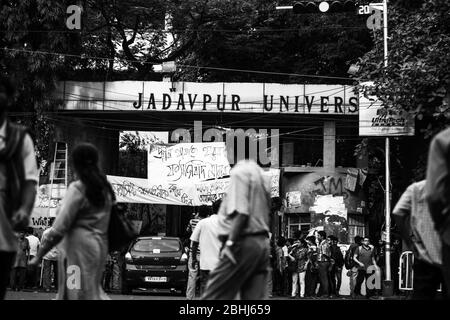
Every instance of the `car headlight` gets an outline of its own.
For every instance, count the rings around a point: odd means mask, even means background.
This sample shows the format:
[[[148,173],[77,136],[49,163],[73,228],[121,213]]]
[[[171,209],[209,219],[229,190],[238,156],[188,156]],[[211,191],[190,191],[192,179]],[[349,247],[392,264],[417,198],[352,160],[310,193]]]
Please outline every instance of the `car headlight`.
[[[131,255],[130,252],[127,252],[125,255],[125,261],[128,262],[132,262],[133,260]]]
[[[188,259],[188,257],[186,253],[183,253],[180,260],[180,263],[185,264],[183,263],[187,263]]]

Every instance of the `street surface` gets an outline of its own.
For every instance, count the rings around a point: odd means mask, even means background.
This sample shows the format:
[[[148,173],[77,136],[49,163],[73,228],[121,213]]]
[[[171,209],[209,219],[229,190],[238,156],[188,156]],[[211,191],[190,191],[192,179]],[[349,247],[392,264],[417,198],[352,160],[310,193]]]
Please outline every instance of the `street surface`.
[[[110,294],[109,293],[109,297],[113,300],[185,300],[185,297],[178,294],[172,294],[164,292],[144,292],[134,291],[132,295]],[[22,291],[18,292],[12,291],[8,291],[6,296],[6,300],[50,300],[55,299],[56,293],[52,293],[33,291],[27,290],[29,291]],[[288,297],[274,297],[269,300],[292,300]],[[331,299],[334,300],[351,300],[349,296],[341,296],[343,297]],[[393,299],[401,299],[404,297],[393,297]],[[292,301],[301,301],[301,299],[296,299]],[[307,299],[310,300],[320,300],[318,299]]]

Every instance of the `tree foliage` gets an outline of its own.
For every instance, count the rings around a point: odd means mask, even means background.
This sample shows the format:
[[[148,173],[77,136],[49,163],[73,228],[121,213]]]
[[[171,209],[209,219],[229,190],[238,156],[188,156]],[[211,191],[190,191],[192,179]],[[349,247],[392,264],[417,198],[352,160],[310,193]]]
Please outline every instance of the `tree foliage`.
[[[12,115],[21,115],[19,121],[28,125],[31,129],[36,142],[38,160],[41,162],[48,158],[49,143],[52,128],[44,113],[52,109],[47,98],[49,93],[53,90],[55,82],[64,65],[64,60],[61,56],[43,54],[38,51],[51,52],[70,52],[72,48],[71,34],[50,31],[60,28],[64,21],[68,1],[49,1],[41,0],[7,1],[3,0],[1,4],[0,11],[0,72],[9,75],[17,85],[18,92],[14,110],[10,110]],[[25,114],[21,112],[29,112]]]
[[[348,77],[347,71],[351,63],[361,56],[371,48],[372,42],[363,18],[352,13],[336,14],[312,14],[298,15],[290,11],[279,11],[275,9],[276,2],[268,0],[249,0],[245,1],[229,0],[209,1],[205,11],[205,23],[199,27],[196,40],[188,56],[181,61],[182,64],[193,66],[205,66],[229,69],[256,70],[279,73]],[[177,76],[183,80],[200,81],[233,81],[301,83],[309,82],[316,83],[327,82],[338,83],[342,80],[267,74],[196,68],[182,68]]]
[[[392,1],[389,10],[388,68],[384,68],[383,49],[383,38],[381,30],[376,33],[374,39],[375,47],[360,60],[361,70],[357,78],[374,81],[377,88],[377,93],[388,107],[404,109],[416,115],[420,115],[417,120],[427,122],[426,131],[426,137],[440,129],[445,122],[447,107],[443,106],[443,98],[450,90],[450,3],[445,0],[428,0],[402,1]]]

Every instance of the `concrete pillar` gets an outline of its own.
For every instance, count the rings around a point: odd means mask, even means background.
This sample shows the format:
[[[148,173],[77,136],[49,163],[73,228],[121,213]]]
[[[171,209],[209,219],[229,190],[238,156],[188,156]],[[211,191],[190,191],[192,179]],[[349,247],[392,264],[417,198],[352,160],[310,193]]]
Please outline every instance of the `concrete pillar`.
[[[282,160],[282,166],[290,166],[294,164],[294,143],[292,142],[285,142],[287,143],[283,143],[282,152],[282,157],[281,162]]]
[[[323,154],[323,158],[324,168],[329,169],[335,169],[336,143],[336,126],[334,121],[325,121],[324,124],[324,133]]]

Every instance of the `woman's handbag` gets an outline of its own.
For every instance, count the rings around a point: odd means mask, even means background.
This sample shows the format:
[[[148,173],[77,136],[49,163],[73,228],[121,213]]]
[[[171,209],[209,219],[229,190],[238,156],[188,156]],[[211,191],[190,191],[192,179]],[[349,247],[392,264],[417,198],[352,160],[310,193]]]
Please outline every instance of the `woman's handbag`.
[[[111,209],[111,213],[108,231],[109,252],[120,251],[138,237],[138,234],[134,226],[131,222],[126,216],[125,211],[122,205],[116,203],[116,198],[113,192],[113,199],[114,203]]]

